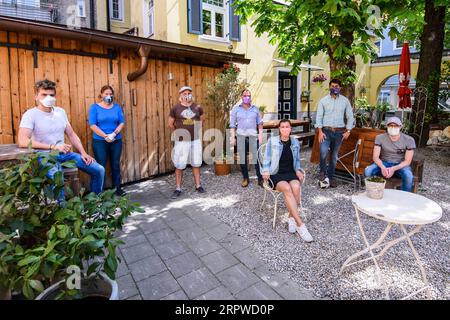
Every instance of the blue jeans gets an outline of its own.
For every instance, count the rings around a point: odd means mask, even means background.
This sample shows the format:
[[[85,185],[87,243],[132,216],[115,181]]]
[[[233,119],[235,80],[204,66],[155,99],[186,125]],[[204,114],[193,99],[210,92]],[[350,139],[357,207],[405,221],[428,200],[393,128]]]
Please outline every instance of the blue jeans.
[[[259,141],[257,137],[252,137],[240,135],[237,135],[237,140],[236,147],[239,154],[240,163],[240,167],[243,178],[248,180],[249,178],[248,165],[248,161],[247,154],[252,153],[252,162],[255,163],[255,169],[258,181],[262,181],[262,176],[260,172],[260,167],[257,155],[257,151],[259,147]],[[256,148],[254,147],[256,143]]]
[[[55,173],[59,171],[64,171],[60,163],[69,161],[74,160],[77,168],[86,173],[90,176],[90,191],[99,194],[103,191],[103,187],[105,172],[105,170],[103,166],[95,162],[91,163],[90,165],[86,165],[82,158],[80,154],[72,152],[66,154],[60,153],[57,157],[58,165],[50,169],[47,174],[49,178],[53,179]],[[60,199],[64,199],[64,194],[62,194]]]
[[[92,145],[95,158],[99,164],[105,168],[109,157],[110,162],[112,178],[113,188],[119,189],[121,184],[120,161],[122,150],[122,139],[118,139],[111,143],[109,143],[104,140],[93,139]]]
[[[394,173],[394,176],[401,178],[402,182],[402,190],[404,191],[411,192],[413,188],[413,174],[410,166],[408,166],[398,170]],[[368,177],[376,175],[377,176],[382,176],[381,170],[380,166],[379,168],[375,163],[365,168],[365,176]],[[387,168],[392,167],[399,164],[398,163],[382,161],[383,165]]]
[[[339,151],[343,138],[343,132],[334,132],[328,129],[324,128],[322,130],[326,137],[326,138],[320,145],[320,173],[326,173],[326,175],[331,181],[334,175]],[[330,161],[327,167],[327,160],[328,152],[331,153],[330,157]]]

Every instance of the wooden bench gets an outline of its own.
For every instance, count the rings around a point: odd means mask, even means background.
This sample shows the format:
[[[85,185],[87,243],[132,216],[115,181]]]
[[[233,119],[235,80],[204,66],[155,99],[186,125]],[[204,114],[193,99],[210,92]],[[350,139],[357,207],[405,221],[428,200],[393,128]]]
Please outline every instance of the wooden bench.
[[[74,195],[74,196],[78,196],[80,193],[80,182],[78,174],[78,168],[64,168],[64,177],[65,185],[71,189]]]
[[[417,193],[419,185],[422,181],[423,173],[424,160],[420,159],[413,159],[411,163],[411,167],[414,178],[413,181],[413,188],[412,192]],[[391,189],[401,189],[402,184],[402,180],[399,178],[393,177],[387,180],[386,181],[386,188]]]
[[[305,145],[305,141],[309,147],[312,147],[313,145],[315,134],[315,132],[304,132],[302,133],[294,133],[290,135],[300,141],[302,144],[302,146]]]

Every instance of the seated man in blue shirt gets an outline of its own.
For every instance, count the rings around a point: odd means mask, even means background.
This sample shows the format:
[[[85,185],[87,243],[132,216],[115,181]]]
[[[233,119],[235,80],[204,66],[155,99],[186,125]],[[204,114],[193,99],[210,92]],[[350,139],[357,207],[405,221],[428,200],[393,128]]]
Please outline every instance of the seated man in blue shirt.
[[[348,99],[344,96],[340,94],[341,86],[340,80],[333,78],[330,82],[330,94],[326,96],[319,101],[316,119],[316,128],[318,128],[318,137],[320,145],[320,169],[319,184],[321,188],[336,187],[336,183],[333,177],[334,175],[339,151],[342,141],[350,136],[350,132],[353,127],[354,120],[352,107]],[[331,153],[329,163],[327,167],[327,159],[329,151]],[[343,121],[346,117],[346,123]]]
[[[249,152],[252,154],[252,164],[255,164],[255,168],[258,180],[258,185],[262,186],[263,181],[257,161],[257,150],[262,142],[263,122],[260,116],[259,108],[251,103],[251,92],[246,88],[242,93],[242,104],[233,108],[230,115],[231,146],[234,146],[236,142],[236,132],[237,134],[237,147],[239,155],[241,172],[243,176],[242,187],[247,187],[249,183],[248,163],[247,156]]]

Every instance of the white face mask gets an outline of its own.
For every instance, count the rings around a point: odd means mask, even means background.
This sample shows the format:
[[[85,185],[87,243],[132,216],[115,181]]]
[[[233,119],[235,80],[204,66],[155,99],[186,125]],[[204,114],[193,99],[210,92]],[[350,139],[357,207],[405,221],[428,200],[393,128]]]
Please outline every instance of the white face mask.
[[[48,94],[45,98],[40,100],[40,101],[44,106],[49,108],[54,107],[56,102],[56,98],[49,95]]]
[[[388,127],[388,129],[387,130],[389,135],[394,136],[399,135],[400,131],[400,128],[398,127]]]

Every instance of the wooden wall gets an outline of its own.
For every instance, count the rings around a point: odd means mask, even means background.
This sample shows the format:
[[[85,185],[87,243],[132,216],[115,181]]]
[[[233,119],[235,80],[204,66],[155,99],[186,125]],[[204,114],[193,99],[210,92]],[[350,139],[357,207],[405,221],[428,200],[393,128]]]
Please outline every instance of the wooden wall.
[[[88,153],[92,155],[92,134],[88,124],[88,112],[91,104],[95,103],[101,87],[107,83],[115,89],[116,102],[120,103],[124,110],[126,124],[123,133],[124,141],[121,163],[122,183],[136,181],[175,170],[171,161],[172,144],[170,140],[170,132],[166,124],[170,108],[178,101],[178,89],[185,84],[192,86],[196,102],[205,107],[206,119],[204,131],[210,128],[221,128],[212,109],[205,104],[205,99],[207,82],[212,80],[220,69],[192,65],[192,74],[190,65],[160,60],[151,60],[147,72],[134,82],[130,82],[125,78],[129,72],[139,68],[140,60],[131,49],[120,49],[118,58],[113,61],[113,73],[110,73],[108,59],[56,53],[38,52],[38,68],[33,68],[33,56],[30,50],[0,47],[0,144],[16,143],[21,115],[29,108],[35,106],[33,86],[36,81],[46,78],[57,82],[57,105],[64,108],[75,131],[79,136]],[[100,44],[87,44],[72,40],[27,35],[0,31],[0,42],[8,42],[30,44],[33,38],[38,39],[41,46],[46,46],[50,38],[55,48],[82,50],[88,52],[107,53],[107,48]],[[168,80],[169,72],[173,74],[174,80]],[[85,184],[88,178],[82,174],[82,180]]]

